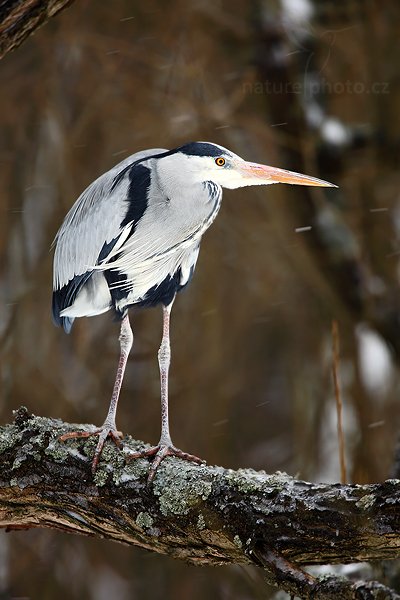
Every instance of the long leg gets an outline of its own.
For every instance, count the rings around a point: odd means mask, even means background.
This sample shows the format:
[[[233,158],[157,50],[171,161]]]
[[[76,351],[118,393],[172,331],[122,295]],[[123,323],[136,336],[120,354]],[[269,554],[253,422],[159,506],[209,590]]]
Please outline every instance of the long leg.
[[[147,450],[131,454],[126,457],[130,459],[153,456],[155,457],[149,471],[148,481],[151,482],[159,465],[166,456],[176,456],[186,460],[201,463],[203,462],[200,458],[184,452],[173,445],[170,434],[169,425],[168,379],[171,356],[170,341],[170,319],[171,311],[174,300],[167,306],[163,306],[163,332],[162,341],[158,353],[158,358],[160,374],[161,402],[161,435],[158,445]]]
[[[115,421],[118,401],[127,362],[133,341],[133,335],[129,320],[128,314],[126,314],[121,323],[121,327],[119,339],[120,343],[120,355],[115,382],[108,412],[105,421],[101,427],[92,432],[70,432],[60,437],[62,441],[72,438],[81,438],[88,437],[92,435],[100,435],[92,463],[92,471],[95,472],[107,437],[111,438],[117,446],[121,446],[120,432],[116,430],[116,425]]]
[[[158,359],[160,375],[161,409],[161,430],[160,445],[172,446],[172,442],[169,429],[169,400],[168,393],[169,371],[171,358],[170,337],[170,315],[174,299],[169,306],[163,306],[163,332],[162,341],[158,353]]]

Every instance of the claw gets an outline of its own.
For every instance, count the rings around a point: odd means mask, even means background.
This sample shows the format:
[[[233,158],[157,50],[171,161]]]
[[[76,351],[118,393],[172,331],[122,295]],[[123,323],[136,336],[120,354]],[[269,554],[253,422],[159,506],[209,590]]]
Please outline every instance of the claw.
[[[162,461],[168,456],[174,456],[190,462],[194,462],[198,464],[204,464],[205,461],[194,455],[184,452],[172,445],[162,444],[158,444],[158,445],[143,451],[127,454],[125,459],[129,460],[154,456],[154,459],[149,469],[148,480],[149,485],[153,480],[157,470]]]
[[[117,447],[121,449],[122,443],[121,438],[123,434],[115,429],[116,428],[105,424],[91,432],[83,431],[79,431],[69,432],[60,436],[59,440],[64,441],[75,438],[87,438],[95,435],[99,435],[99,438],[92,462],[91,468],[93,475],[95,474],[101,455],[106,439],[110,437]]]

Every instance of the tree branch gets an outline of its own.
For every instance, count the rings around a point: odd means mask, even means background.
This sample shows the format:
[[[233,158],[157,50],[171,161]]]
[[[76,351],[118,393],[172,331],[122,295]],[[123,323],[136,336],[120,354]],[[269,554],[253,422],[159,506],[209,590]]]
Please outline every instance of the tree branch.
[[[77,427],[55,420],[31,415],[22,407],[16,412],[14,423],[0,428],[0,527],[10,530],[16,528],[45,527],[81,534],[101,537],[180,558],[195,564],[253,563],[266,569],[269,580],[290,592],[305,597],[329,598],[340,592],[340,598],[364,597],[360,585],[368,586],[369,597],[396,598],[396,594],[376,583],[355,584],[341,579],[318,580],[301,570],[299,565],[391,559],[400,556],[400,480],[389,480],[383,483],[365,486],[316,484],[295,480],[283,473],[271,475],[246,469],[235,471],[218,467],[198,466],[173,458],[166,459],[158,470],[152,486],[147,486],[148,460],[142,459],[126,462],[123,453],[111,443],[107,443],[95,478],[91,475],[90,464],[97,439],[58,441],[60,435]],[[125,445],[130,452],[142,448],[143,444],[127,437]],[[90,430],[92,426],[78,426]]]
[[[74,0],[9,0],[6,2],[0,2],[0,58],[17,47],[31,34],[38,28],[44,24],[52,17],[71,4]]]

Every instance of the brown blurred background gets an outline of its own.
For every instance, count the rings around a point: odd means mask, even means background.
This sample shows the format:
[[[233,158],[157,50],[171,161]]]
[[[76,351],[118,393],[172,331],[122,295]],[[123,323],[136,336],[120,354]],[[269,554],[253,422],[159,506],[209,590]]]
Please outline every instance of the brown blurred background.
[[[109,314],[76,322],[70,337],[52,325],[50,314],[52,255],[49,248],[63,217],[81,191],[100,174],[136,150],[152,147],[174,147],[189,140],[208,140],[222,144],[247,159],[300,171],[338,183],[338,191],[281,186],[225,192],[221,214],[204,239],[194,281],[175,303],[172,320],[171,421],[176,445],[223,466],[285,471],[302,479],[339,481],[335,407],[332,380],[332,319],[339,322],[347,464],[350,482],[376,482],[392,475],[399,422],[400,313],[399,294],[400,217],[399,174],[400,127],[399,106],[400,5],[394,0],[379,1],[241,0],[103,1],[82,0],[55,18],[0,64],[0,406],[2,423],[12,420],[12,410],[24,404],[34,413],[101,425],[107,409],[118,357],[118,326]],[[258,571],[240,568],[193,568],[171,559],[104,542],[44,531],[0,534],[0,598],[140,599],[266,598],[265,586]],[[159,389],[157,355],[161,332],[161,310],[131,311],[135,337],[118,413],[117,425],[137,438],[154,443],[159,437]]]

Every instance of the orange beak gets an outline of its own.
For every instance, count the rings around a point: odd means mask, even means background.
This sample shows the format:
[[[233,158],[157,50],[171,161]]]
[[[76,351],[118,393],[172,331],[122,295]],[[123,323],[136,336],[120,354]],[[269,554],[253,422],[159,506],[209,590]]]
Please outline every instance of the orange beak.
[[[239,172],[245,177],[253,180],[254,184],[259,183],[271,184],[274,183],[283,183],[287,184],[326,187],[339,187],[334,184],[323,180],[298,173],[282,169],[259,164],[255,163],[245,162],[236,167]]]

